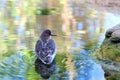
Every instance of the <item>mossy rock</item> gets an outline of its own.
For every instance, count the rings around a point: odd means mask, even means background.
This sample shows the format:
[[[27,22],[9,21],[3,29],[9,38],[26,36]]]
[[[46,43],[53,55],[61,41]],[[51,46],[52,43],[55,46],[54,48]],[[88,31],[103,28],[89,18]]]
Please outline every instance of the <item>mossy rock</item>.
[[[108,40],[104,40],[104,41],[101,47],[99,52],[101,52],[99,54],[105,59],[111,59],[109,60],[120,62],[120,44],[113,44],[110,40],[109,38]]]
[[[106,80],[120,80],[120,24],[111,28],[106,31],[105,38],[99,50],[95,54],[97,57],[103,68],[105,72],[105,74]]]
[[[113,73],[111,74],[107,76],[106,75],[106,80],[120,80],[120,73]]]
[[[107,30],[105,36],[105,38],[102,44],[100,49],[100,53],[99,53],[102,57],[104,59],[109,59],[113,61],[120,62],[120,25],[118,25],[114,27]]]

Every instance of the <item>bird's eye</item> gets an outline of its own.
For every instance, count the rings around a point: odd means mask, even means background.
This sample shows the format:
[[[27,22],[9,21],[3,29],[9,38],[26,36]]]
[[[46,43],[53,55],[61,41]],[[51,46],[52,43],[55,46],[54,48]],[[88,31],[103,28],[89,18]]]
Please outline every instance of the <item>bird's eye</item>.
[[[48,34],[44,34],[44,36],[48,37],[49,35]]]

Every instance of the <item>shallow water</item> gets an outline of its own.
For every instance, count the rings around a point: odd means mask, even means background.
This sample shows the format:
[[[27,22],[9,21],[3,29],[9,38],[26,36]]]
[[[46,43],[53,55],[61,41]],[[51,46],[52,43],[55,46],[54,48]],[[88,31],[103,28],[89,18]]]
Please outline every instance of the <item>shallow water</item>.
[[[1,0],[0,5],[0,37],[0,48],[1,46],[0,53],[0,80],[42,80],[41,76],[35,72],[35,60],[36,58],[34,52],[34,47],[37,40],[38,39],[41,32],[42,31],[47,28],[52,30],[53,34],[57,34],[57,36],[55,37],[51,37],[55,40],[57,47],[57,53],[55,61],[56,63],[56,67],[54,72],[49,79],[50,80],[101,80],[105,80],[104,77],[104,72],[101,67],[100,64],[96,63],[90,56],[95,50],[99,48],[104,38],[104,34],[107,29],[119,23],[120,23],[120,15],[113,14],[108,12],[104,12],[98,11],[93,7],[86,7],[85,5],[81,5],[75,4],[73,0],[68,4],[64,2],[58,11],[51,15],[47,15],[37,14],[35,12],[40,5],[39,4],[36,8],[36,4],[41,2],[38,1],[37,0],[33,1],[31,0],[28,4],[28,1],[13,1]],[[41,3],[42,3],[44,6],[45,2]]]

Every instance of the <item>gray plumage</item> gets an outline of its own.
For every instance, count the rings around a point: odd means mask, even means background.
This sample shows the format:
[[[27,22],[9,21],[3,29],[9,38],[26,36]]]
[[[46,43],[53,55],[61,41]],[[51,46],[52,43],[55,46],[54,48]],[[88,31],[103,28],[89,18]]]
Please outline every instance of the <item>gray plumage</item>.
[[[35,49],[36,55],[38,58],[39,59],[45,64],[51,64],[55,57],[56,53],[56,46],[54,40],[53,40],[49,37],[53,36],[51,35],[51,31],[50,30],[47,30],[43,31],[43,32],[40,37],[40,38],[36,43]],[[47,36],[43,35],[45,34],[50,34]]]

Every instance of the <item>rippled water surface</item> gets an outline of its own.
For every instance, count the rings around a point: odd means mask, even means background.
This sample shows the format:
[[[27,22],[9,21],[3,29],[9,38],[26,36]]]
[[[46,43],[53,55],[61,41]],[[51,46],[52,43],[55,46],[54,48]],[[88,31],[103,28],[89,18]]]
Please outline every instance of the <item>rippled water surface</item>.
[[[80,5],[72,1],[67,2],[62,0],[58,2],[56,0],[55,5],[51,3],[44,1],[34,0],[1,0],[0,3],[0,80],[43,80],[40,76],[35,70],[35,62],[36,58],[34,50],[34,47],[36,42],[39,38],[40,33],[45,29],[51,29],[53,33],[57,35],[56,37],[51,37],[55,40],[57,47],[57,53],[54,66],[55,66],[55,69],[53,73],[50,77],[49,80],[99,80],[105,80],[104,76],[104,72],[101,67],[101,65],[95,62],[90,56],[95,50],[99,48],[104,38],[104,34],[106,30],[107,29],[119,23],[120,23],[120,15],[113,14],[108,12],[104,12],[96,10],[94,7],[88,7],[85,5]],[[55,7],[52,8],[52,6],[55,6]]]

